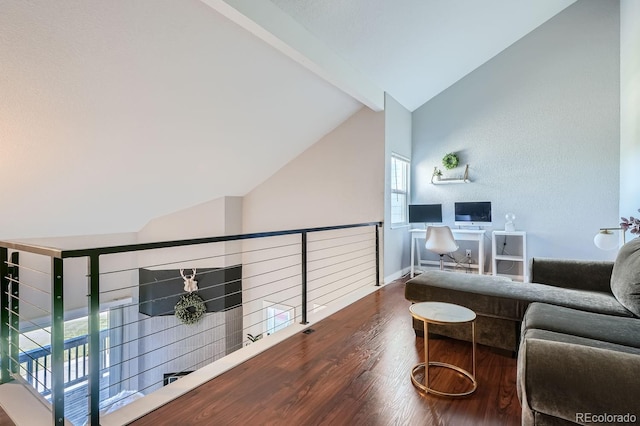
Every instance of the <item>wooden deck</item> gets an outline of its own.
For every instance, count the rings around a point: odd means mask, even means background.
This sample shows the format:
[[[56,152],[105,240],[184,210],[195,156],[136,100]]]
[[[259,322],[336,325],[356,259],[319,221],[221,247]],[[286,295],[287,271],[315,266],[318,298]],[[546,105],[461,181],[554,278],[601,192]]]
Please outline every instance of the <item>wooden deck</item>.
[[[478,345],[477,358],[478,389],[471,396],[455,399],[420,394],[410,381],[410,370],[423,356],[423,340],[414,336],[408,309],[410,303],[404,299],[404,280],[398,280],[312,326],[313,332],[308,334],[300,333],[134,422],[135,426],[231,424],[278,425],[520,425],[520,407],[516,393],[516,360],[512,357]],[[471,347],[470,343],[446,339],[431,339],[430,344],[431,361],[439,359],[469,368]],[[463,390],[467,385],[456,372],[432,368],[432,386],[438,389]]]

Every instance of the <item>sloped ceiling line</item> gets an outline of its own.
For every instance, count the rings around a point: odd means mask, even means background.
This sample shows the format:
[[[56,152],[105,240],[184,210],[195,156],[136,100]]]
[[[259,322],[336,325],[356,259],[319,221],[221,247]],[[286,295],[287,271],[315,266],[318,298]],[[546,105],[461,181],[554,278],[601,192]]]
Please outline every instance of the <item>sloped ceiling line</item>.
[[[370,80],[366,75],[360,72],[326,46],[324,42],[309,32],[301,25],[271,2],[267,1],[243,0],[200,0],[228,19],[250,32],[295,61],[299,63],[374,111],[380,111],[384,109],[384,91]]]

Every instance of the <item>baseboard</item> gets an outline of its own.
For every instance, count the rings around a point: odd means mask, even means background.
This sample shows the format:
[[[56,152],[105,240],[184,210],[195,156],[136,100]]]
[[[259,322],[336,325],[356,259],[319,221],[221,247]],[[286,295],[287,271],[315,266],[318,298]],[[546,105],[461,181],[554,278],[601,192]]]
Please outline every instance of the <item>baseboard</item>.
[[[389,275],[384,278],[384,283],[387,284],[400,278],[410,273],[411,268],[410,267],[406,267],[401,270]]]

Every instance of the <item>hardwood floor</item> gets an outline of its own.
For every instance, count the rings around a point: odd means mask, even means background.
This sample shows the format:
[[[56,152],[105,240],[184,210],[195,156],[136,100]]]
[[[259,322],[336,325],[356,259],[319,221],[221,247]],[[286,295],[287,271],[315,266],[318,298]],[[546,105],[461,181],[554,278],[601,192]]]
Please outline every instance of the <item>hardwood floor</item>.
[[[12,426],[16,425],[14,423],[4,411],[4,410],[0,408],[0,426]]]
[[[520,407],[516,393],[516,359],[479,345],[477,352],[477,370],[478,390],[468,397],[453,399],[420,394],[412,384],[409,375],[412,367],[423,359],[423,340],[414,335],[408,310],[410,303],[404,299],[404,280],[398,280],[324,320],[312,325],[313,333],[300,333],[136,421],[135,425],[270,425],[520,425]],[[471,343],[445,339],[431,339],[430,344],[431,360],[441,360],[468,368],[471,364]],[[463,390],[467,385],[457,373],[432,367],[432,385],[437,389]]]

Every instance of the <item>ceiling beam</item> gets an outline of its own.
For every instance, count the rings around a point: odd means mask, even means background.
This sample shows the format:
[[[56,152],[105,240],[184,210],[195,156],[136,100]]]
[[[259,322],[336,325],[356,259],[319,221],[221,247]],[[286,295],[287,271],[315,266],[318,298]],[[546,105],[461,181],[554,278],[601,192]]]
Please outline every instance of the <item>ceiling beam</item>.
[[[209,6],[230,20],[261,39],[339,89],[375,111],[380,111],[384,109],[384,91],[365,76],[331,50],[322,42],[291,17],[270,1],[240,0],[200,0],[205,4]]]

